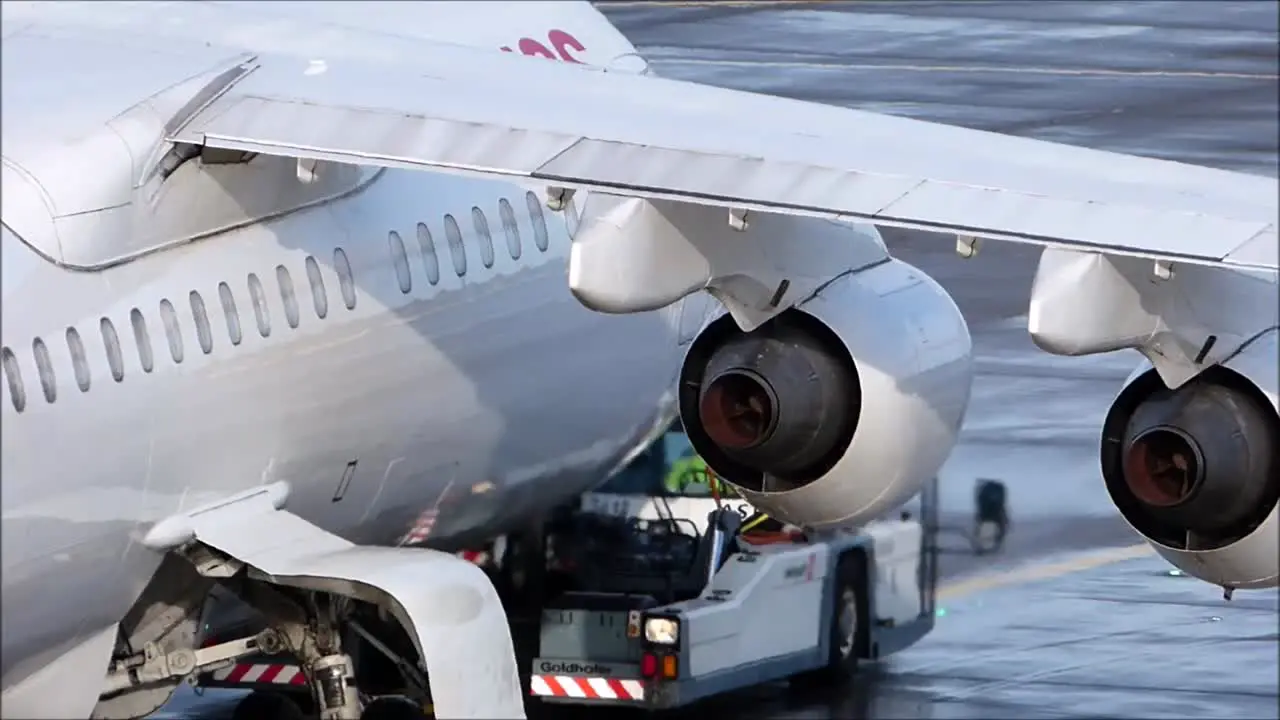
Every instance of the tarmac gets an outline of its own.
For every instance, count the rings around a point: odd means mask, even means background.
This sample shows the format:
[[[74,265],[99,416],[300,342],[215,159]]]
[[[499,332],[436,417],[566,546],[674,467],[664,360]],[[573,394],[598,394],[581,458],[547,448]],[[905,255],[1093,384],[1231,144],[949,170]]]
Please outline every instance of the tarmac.
[[[771,686],[729,696],[679,715],[766,718],[1280,718],[1277,627],[1280,593],[1239,591],[1229,604],[1215,587],[1173,574],[1121,521],[1105,494],[1097,470],[1097,436],[1106,408],[1139,358],[1134,354],[1059,359],[1034,349],[1024,329],[1028,292],[1038,253],[1033,247],[989,244],[975,260],[958,259],[951,239],[905,231],[885,233],[895,254],[936,277],[952,293],[972,325],[978,373],[960,444],[942,473],[940,491],[947,534],[936,630],[916,647],[870,668],[845,691],[821,697]],[[1277,6],[1267,2],[1084,2],[933,2],[599,3],[661,75],[1092,147],[1276,176],[1280,126],[1280,67]],[[962,530],[968,522],[975,479],[987,477],[1007,483],[1013,526],[1003,553],[978,558],[966,552]],[[182,695],[156,718],[225,717],[228,700]]]
[[[1134,353],[1078,358],[1053,357],[1033,348],[1024,320],[1038,251],[1027,246],[988,244],[973,261],[955,257],[952,238],[892,229],[885,232],[894,254],[933,275],[952,293],[971,325],[978,371],[961,441],[942,473],[940,491],[950,553],[942,558],[941,612],[936,630],[920,644],[867,673],[845,692],[826,698],[764,690],[723,701],[726,716],[784,718],[1280,717],[1277,592],[1239,593],[1227,604],[1218,588],[1175,575],[1120,520],[1103,490],[1096,459],[1100,426],[1108,405],[1140,358]],[[660,75],[1096,148],[1276,176],[1280,138],[1280,62],[1277,7],[1261,2],[788,2],[754,3],[600,3]],[[963,551],[974,481],[986,477],[1007,483],[1013,528],[1001,555],[976,557]]]
[[[1162,561],[1143,548],[1131,547],[1039,562],[1017,570],[950,585],[941,594],[936,630],[916,647],[864,671],[849,688],[826,697],[762,690],[753,697],[726,701],[725,714],[783,720],[921,718],[930,720],[1060,718],[1276,718],[1277,597],[1275,593],[1239,594],[1228,604],[1217,590],[1193,579],[1174,575]]]

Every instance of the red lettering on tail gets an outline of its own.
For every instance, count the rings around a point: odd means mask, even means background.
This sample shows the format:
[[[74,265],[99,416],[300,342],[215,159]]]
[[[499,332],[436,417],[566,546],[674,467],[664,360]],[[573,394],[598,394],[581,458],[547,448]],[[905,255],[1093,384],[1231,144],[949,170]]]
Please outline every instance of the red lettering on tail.
[[[581,60],[574,56],[570,51],[583,52],[587,49],[574,35],[559,29],[553,29],[547,33],[547,41],[551,48],[542,42],[528,37],[520,38],[516,45],[521,54],[578,64],[582,64]],[[513,48],[504,45],[499,49],[504,52],[514,52]]]

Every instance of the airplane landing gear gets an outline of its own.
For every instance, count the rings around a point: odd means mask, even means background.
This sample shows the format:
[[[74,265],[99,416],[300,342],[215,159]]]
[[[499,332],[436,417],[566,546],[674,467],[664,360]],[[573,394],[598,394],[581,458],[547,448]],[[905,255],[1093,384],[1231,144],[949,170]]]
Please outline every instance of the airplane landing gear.
[[[151,642],[138,654],[115,661],[107,680],[108,692],[116,692],[174,677],[185,677],[222,668],[240,659],[263,654],[270,656],[288,652],[305,668],[317,720],[421,720],[427,716],[420,709],[430,698],[425,673],[394,649],[405,643],[380,641],[356,617],[375,614],[370,606],[350,598],[252,580],[241,572],[241,564],[205,548],[194,548],[187,557],[199,568],[220,567],[213,575],[223,580],[227,589],[261,613],[267,627],[256,634],[199,648],[165,653]],[[234,720],[301,720],[306,714],[295,700],[281,693],[257,691],[244,698],[234,711]],[[381,675],[400,675],[400,680],[376,685],[357,682],[357,663],[344,647],[344,636],[357,656],[367,651],[365,668],[383,669],[389,660],[393,670]],[[373,697],[366,708],[361,695],[362,684],[375,691],[389,690],[402,694],[391,698]],[[364,672],[362,681],[375,677],[369,672]],[[387,623],[377,629],[386,631]]]
[[[214,581],[244,602],[267,627],[256,635],[196,649],[193,642],[169,653],[154,642],[113,662],[103,690],[106,697],[129,693],[161,679],[216,674],[250,657],[289,656],[296,668],[288,677],[291,685],[299,669],[320,720],[361,720],[363,706],[382,708],[381,696],[406,696],[420,709],[431,703],[435,713],[459,720],[524,719],[524,699],[508,619],[491,580],[479,568],[452,554],[429,549],[356,545],[283,509],[290,486],[280,481],[165,518],[150,529],[144,541],[149,548],[182,556],[203,577]]]
[[[311,680],[320,720],[354,720],[360,717],[361,710],[359,697],[356,691],[356,682],[352,659],[348,656],[340,653],[323,656],[311,665]]]

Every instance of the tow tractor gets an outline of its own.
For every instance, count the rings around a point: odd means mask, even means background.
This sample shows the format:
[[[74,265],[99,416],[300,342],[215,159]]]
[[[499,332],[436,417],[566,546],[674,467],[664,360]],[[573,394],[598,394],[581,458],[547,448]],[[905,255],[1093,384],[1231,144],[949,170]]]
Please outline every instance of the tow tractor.
[[[899,518],[874,522],[855,530],[809,533],[797,528],[764,529],[768,518],[718,498],[714,477],[709,479],[715,505],[703,526],[673,515],[667,497],[653,496],[659,518],[646,518],[643,511],[610,512],[607,504],[572,515],[566,526],[551,530],[557,564],[570,569],[575,587],[548,601],[541,617],[539,652],[530,667],[530,694],[547,703],[634,706],[653,710],[674,708],[735,689],[783,679],[837,683],[851,675],[862,661],[873,661],[911,646],[930,632],[934,623],[937,574],[937,480],[923,490],[916,519],[904,512]]]

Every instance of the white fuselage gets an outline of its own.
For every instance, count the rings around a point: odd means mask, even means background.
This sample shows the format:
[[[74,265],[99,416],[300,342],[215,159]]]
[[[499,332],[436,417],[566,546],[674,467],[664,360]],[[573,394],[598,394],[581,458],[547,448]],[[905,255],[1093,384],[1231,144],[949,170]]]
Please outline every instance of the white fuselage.
[[[530,214],[524,188],[408,172],[385,172],[345,198],[94,273],[70,272],[38,258],[7,232],[4,239],[4,347],[13,351],[26,404],[18,413],[6,385],[3,405],[5,668],[118,622],[161,559],[140,544],[137,528],[252,486],[286,479],[292,487],[289,510],[360,544],[398,544],[414,538],[423,511],[440,509],[428,538],[439,542],[490,535],[594,485],[672,409],[665,399],[679,364],[678,308],[613,318],[586,310],[569,294],[564,277],[569,240],[562,214]],[[33,343],[38,337],[48,352],[55,397],[46,401]],[[509,252],[498,199],[509,201],[519,239],[519,259]],[[461,234],[465,273],[454,270],[445,215],[454,217]],[[206,354],[192,304],[193,292],[202,300],[213,348]],[[487,217],[494,252],[483,250],[471,214],[475,206]],[[74,328],[84,349],[79,372],[90,381],[81,391],[67,329]],[[419,222],[429,231],[439,270],[429,270],[419,240]],[[348,310],[336,250],[348,258],[354,307]],[[114,380],[110,344],[118,346],[124,377]],[[405,269],[391,231],[404,242],[409,291],[402,292]],[[546,251],[538,249],[538,217],[545,218]],[[236,307],[228,312],[219,287],[225,282]],[[113,325],[117,341],[103,335],[103,318]],[[139,351],[138,316],[146,333]]]
[[[246,169],[209,167],[208,178],[182,179],[200,164],[178,168],[167,196],[151,198],[159,231],[196,238],[96,270],[61,268],[5,227],[3,238],[3,454],[3,687],[8,690],[59,657],[61,679],[92,684],[104,669],[100,649],[151,578],[162,557],[140,542],[155,521],[260,484],[284,480],[291,485],[288,510],[357,543],[451,545],[504,532],[597,483],[675,410],[670,393],[682,353],[681,306],[614,318],[587,310],[569,293],[565,275],[572,223],[542,205],[541,189],[413,172],[345,170],[361,177],[322,202],[290,203],[272,195],[290,184],[269,181],[279,163],[260,157]],[[593,65],[634,57],[634,48],[589,4],[514,3],[496,17],[483,5],[355,7],[281,3],[271,8],[215,4],[189,9],[204,21],[151,26],[152,8],[114,6],[104,18],[122,32],[137,27],[178,48],[261,46],[278,52],[412,60],[415,37],[536,54],[524,34]],[[58,207],[45,195],[5,206],[6,225]],[[344,32],[319,38],[290,30],[311,23],[341,27]],[[104,224],[90,244],[128,243]],[[84,5],[67,17],[90,23],[94,7]],[[96,169],[87,160],[78,178],[91,181]],[[67,108],[94,110],[70,97]],[[487,224],[490,246],[472,213]]]

